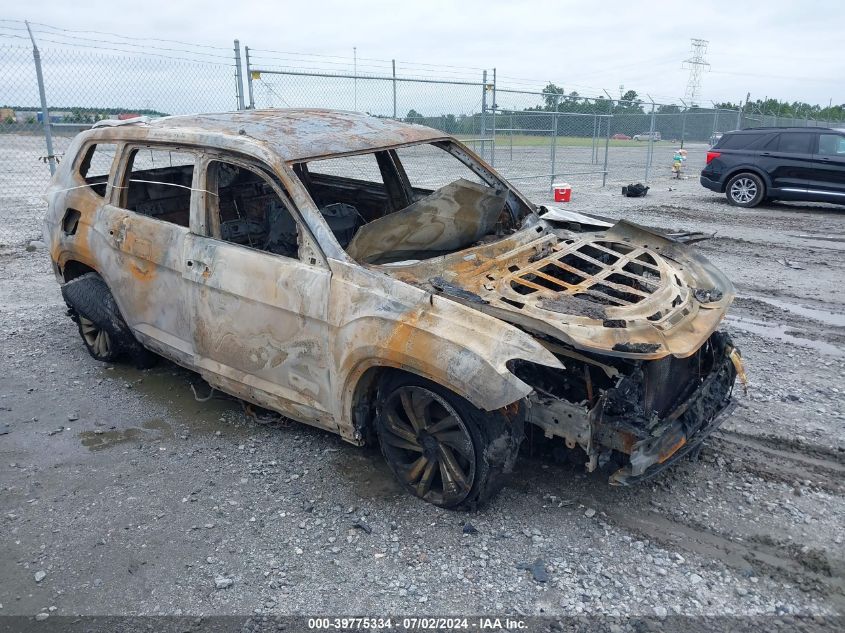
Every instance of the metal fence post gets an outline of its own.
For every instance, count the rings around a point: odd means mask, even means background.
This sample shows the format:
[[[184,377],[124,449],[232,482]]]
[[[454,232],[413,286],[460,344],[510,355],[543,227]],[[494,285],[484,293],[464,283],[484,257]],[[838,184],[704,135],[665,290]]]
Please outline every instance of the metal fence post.
[[[605,147],[603,168],[602,181],[602,187],[605,187],[607,178],[608,158],[609,149],[610,131],[612,115],[608,115],[606,119],[606,124]]]
[[[550,151],[550,160],[551,164],[549,192],[552,193],[555,178],[556,166],[556,148],[557,126],[559,102],[560,95],[556,94],[553,96],[554,101],[554,112],[552,115],[552,123]]]
[[[718,126],[718,112],[719,112],[718,108],[717,108],[714,103],[714,112],[713,131],[711,137],[711,138],[715,137],[716,132],[717,134]]]
[[[51,123],[47,103],[42,70],[40,53],[28,22],[25,22],[33,47],[33,56],[36,72],[41,107],[47,154],[47,158],[51,175],[55,174],[56,162],[52,140],[52,136]]]
[[[392,89],[393,111],[393,118],[396,119],[397,117],[397,93],[396,70],[396,63],[394,58],[392,61]]]
[[[251,67],[250,60],[249,47],[245,45],[245,59],[247,80],[249,103],[249,109],[255,109],[252,72]]]
[[[649,141],[645,172],[645,182],[648,183],[653,154],[653,150],[655,126],[655,104],[652,98],[649,96],[651,103],[651,113],[650,122]]]
[[[238,109],[243,111],[245,108],[244,95],[243,91],[242,74],[240,49],[239,40],[235,38],[234,43],[234,51],[236,71],[236,85]]]
[[[496,100],[496,68],[493,68],[493,84],[492,91],[493,95],[492,112],[492,122],[491,131],[492,135],[491,142],[491,159],[490,164],[495,167],[495,154],[496,146],[495,148],[496,125],[496,111],[497,107]]]
[[[484,150],[486,143],[486,121],[487,99],[487,71],[484,69],[482,77],[482,91],[481,114],[481,137],[482,139],[481,152],[482,158],[485,154]]]
[[[685,141],[686,117],[687,117],[688,107],[685,101],[681,99],[679,99],[684,106],[684,109],[681,116],[681,137],[680,148],[683,149]]]
[[[513,158],[513,140],[514,128],[513,113],[513,109],[510,112],[510,121],[509,125],[510,131],[509,130],[510,146],[510,155],[509,157],[512,162]]]

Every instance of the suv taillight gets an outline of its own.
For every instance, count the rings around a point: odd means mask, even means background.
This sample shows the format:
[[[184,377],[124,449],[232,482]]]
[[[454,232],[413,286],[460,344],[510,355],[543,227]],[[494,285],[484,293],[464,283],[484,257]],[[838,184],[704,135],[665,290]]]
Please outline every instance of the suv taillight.
[[[721,152],[713,151],[708,151],[706,157],[706,164],[709,164],[712,160],[721,156]]]

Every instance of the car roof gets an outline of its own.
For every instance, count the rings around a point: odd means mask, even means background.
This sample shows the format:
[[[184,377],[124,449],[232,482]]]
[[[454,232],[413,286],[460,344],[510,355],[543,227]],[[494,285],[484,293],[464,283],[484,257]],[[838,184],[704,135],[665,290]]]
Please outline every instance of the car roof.
[[[170,116],[136,123],[125,127],[143,126],[160,138],[168,130],[200,134],[203,144],[214,145],[221,144],[230,145],[233,139],[246,137],[263,144],[285,161],[296,161],[340,154],[360,152],[404,144],[448,138],[444,133],[424,126],[353,112],[319,109],[263,109],[216,113]]]
[[[760,132],[785,131],[798,131],[802,132],[823,131],[835,131],[839,132],[843,131],[832,128],[825,127],[801,126],[761,126],[759,127],[747,128],[740,130],[735,130],[725,133],[727,134],[750,133]]]

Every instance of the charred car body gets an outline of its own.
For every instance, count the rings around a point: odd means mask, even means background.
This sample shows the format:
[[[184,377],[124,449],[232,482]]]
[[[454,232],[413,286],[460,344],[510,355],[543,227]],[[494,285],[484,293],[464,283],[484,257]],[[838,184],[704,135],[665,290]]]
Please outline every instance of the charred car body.
[[[623,221],[615,224],[576,213],[536,207],[460,142],[436,130],[358,114],[309,110],[276,110],[184,116],[98,127],[76,137],[49,188],[46,227],[55,272],[86,346],[93,357],[109,362],[121,355],[146,363],[152,351],[197,372],[215,388],[300,421],[333,431],[356,445],[376,437],[393,472],[410,492],[441,507],[469,507],[493,495],[514,463],[527,424],[585,454],[588,471],[612,457],[619,464],[610,481],[623,485],[652,475],[699,444],[728,407],[740,360],[729,338],[717,329],[734,294],[730,281],[687,244]]]

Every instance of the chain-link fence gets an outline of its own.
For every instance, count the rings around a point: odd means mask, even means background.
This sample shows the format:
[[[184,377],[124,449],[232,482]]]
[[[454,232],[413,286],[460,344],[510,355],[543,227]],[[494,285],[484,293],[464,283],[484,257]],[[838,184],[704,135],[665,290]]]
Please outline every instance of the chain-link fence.
[[[841,122],[786,117],[745,107],[742,111],[609,98],[517,89],[497,83],[495,71],[396,62],[392,60],[350,60],[316,55],[318,64],[291,53],[241,48],[236,39],[232,48],[89,32],[72,32],[41,24],[28,25],[19,21],[0,19],[0,243],[19,244],[38,237],[44,210],[42,195],[54,165],[76,133],[100,119],[258,108],[301,107],[352,110],[429,126],[458,137],[537,202],[549,202],[553,183],[564,180],[579,189],[648,181],[670,176],[673,154],[681,147],[688,149],[686,172],[693,175],[703,167],[707,149],[722,133],[739,128],[766,126],[843,126]]]
[[[74,135],[100,119],[228,110],[238,107],[234,51],[229,48],[149,42],[139,44],[124,38],[67,36],[64,31],[43,25],[32,25],[32,39],[24,22],[0,20],[0,244],[17,244],[39,238],[45,209],[43,194],[51,173],[51,163],[59,162]],[[44,104],[40,96],[37,67],[40,63],[43,80]],[[48,133],[52,147],[50,152],[45,138]]]

